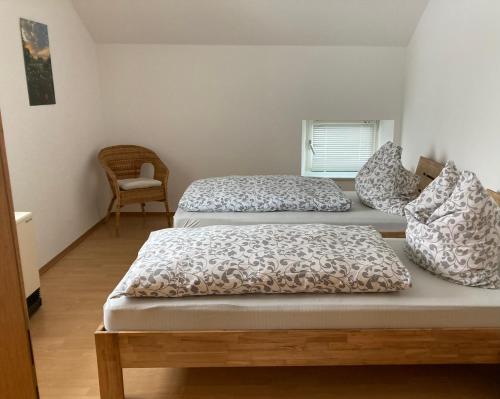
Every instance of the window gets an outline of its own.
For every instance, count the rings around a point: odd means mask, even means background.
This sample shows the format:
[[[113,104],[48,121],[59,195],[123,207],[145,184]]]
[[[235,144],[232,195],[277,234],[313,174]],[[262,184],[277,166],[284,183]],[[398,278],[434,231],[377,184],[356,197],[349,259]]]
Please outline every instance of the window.
[[[378,121],[342,122],[312,121],[304,121],[304,136],[302,153],[302,175],[353,178],[378,147],[378,131],[379,125]]]

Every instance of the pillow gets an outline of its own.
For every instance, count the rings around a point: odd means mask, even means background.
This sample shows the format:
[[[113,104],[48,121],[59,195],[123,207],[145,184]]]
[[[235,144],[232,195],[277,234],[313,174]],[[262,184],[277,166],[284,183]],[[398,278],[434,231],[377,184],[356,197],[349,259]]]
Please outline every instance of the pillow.
[[[425,269],[447,280],[463,285],[487,288],[500,288],[499,266],[500,262],[500,209],[483,187],[474,173],[466,171],[461,173],[451,193],[447,195],[448,188],[443,180],[448,179],[446,184],[453,185],[453,172],[451,166],[448,171],[441,175],[435,184],[423,193],[424,197],[409,205],[406,210],[408,225],[406,232],[406,253],[411,260]],[[439,195],[430,193],[434,186],[444,190]],[[429,205],[419,214],[418,205],[422,202]],[[425,221],[419,220],[427,212],[431,212]],[[427,201],[430,195],[432,200]]]
[[[117,181],[121,190],[126,190],[142,189],[145,188],[158,187],[162,185],[161,181],[150,178],[140,177],[136,178],[123,179]]]
[[[355,179],[355,189],[362,203],[370,207],[392,214],[396,214],[404,216],[404,208],[408,202],[414,199],[418,194],[418,187],[419,177],[410,172],[403,167],[401,161],[402,148],[391,142],[387,142],[369,159],[361,169]]]
[[[405,213],[410,213],[414,218],[423,223],[427,222],[432,213],[448,199],[452,193],[459,179],[459,172],[453,161],[447,161],[444,167],[440,173],[422,192],[416,199],[408,204],[405,209]]]

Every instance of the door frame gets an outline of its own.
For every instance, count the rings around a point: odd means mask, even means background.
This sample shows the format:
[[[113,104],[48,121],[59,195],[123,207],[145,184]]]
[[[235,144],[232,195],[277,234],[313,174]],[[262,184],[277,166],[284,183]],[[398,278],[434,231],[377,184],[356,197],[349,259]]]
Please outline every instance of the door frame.
[[[31,344],[28,316],[20,260],[12,195],[9,177],[1,114],[0,112],[0,259],[0,326],[0,381],[0,390],[2,398],[9,399],[39,399],[36,375]]]

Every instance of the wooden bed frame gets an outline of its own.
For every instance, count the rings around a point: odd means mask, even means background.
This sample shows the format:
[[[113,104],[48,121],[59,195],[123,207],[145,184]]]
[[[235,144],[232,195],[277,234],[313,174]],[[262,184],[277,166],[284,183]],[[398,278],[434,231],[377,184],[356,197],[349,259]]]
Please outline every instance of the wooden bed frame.
[[[95,339],[101,399],[124,399],[123,368],[168,368],[213,367],[294,366],[373,365],[446,364],[500,364],[500,328],[464,328],[374,329],[228,330],[194,331],[106,331],[101,324],[95,333]],[[423,188],[438,175],[443,165],[421,156],[417,173],[429,179]],[[500,204],[500,193],[488,190],[494,199]]]
[[[431,159],[421,156],[419,160],[415,174],[420,177],[420,180],[418,188],[420,192],[432,182],[441,172],[444,167],[444,165]]]
[[[317,330],[273,330],[213,331],[107,332],[101,325],[95,333],[101,399],[124,399],[123,368],[159,368],[281,366],[382,365],[421,364],[500,364],[500,328],[454,329],[389,329]]]

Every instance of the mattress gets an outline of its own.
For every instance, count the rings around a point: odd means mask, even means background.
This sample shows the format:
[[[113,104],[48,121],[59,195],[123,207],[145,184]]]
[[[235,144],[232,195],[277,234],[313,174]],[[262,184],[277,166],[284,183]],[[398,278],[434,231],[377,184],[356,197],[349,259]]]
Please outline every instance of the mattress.
[[[199,227],[215,225],[271,224],[290,223],[300,224],[303,223],[321,223],[341,225],[370,225],[382,232],[404,232],[406,228],[406,219],[399,215],[392,215],[367,207],[361,203],[355,191],[345,191],[346,197],[352,201],[351,210],[344,212],[319,212],[311,211],[307,212],[287,211],[265,212],[188,212],[178,208],[174,216],[174,227]]]
[[[405,291],[389,293],[359,294],[309,294],[218,296],[171,298],[126,298],[108,299],[104,306],[104,324],[108,331],[124,331],[139,330],[148,331],[189,330],[321,329],[380,328],[455,328],[500,327],[500,291],[461,286],[443,280],[418,267],[407,258],[403,251],[404,239],[387,239],[388,243],[392,246],[412,275],[413,287]]]

